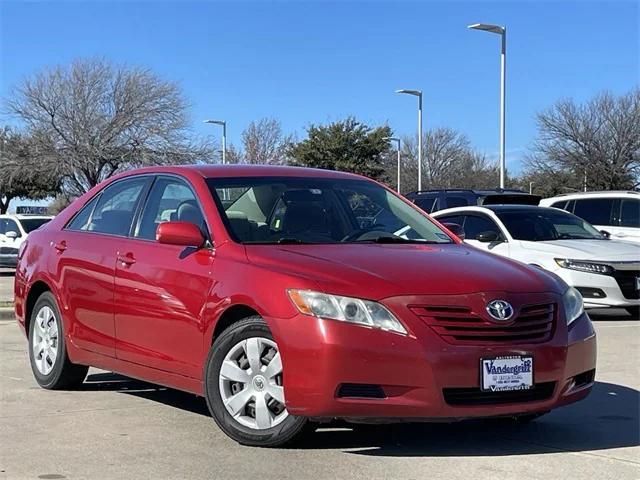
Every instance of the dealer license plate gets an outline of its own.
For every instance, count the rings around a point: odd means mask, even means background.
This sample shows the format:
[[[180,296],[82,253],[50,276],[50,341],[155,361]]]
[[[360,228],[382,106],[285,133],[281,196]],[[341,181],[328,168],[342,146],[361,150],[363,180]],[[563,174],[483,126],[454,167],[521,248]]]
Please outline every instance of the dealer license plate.
[[[482,390],[498,392],[502,391],[525,390],[533,387],[533,356],[508,356],[481,360],[481,370]]]

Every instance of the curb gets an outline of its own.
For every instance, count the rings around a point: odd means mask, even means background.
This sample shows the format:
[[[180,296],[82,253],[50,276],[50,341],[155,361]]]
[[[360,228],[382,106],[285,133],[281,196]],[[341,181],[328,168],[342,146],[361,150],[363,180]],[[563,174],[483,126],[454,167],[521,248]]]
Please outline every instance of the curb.
[[[14,311],[13,306],[0,306],[0,320],[13,320],[15,319],[15,315]]]

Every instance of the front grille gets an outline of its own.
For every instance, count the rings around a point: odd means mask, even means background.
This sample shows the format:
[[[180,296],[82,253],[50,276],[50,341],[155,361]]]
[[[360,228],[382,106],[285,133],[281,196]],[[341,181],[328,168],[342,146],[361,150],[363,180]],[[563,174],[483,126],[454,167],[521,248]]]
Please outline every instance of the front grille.
[[[504,325],[487,320],[474,312],[470,307],[456,306],[414,306],[408,307],[434,330],[441,337],[449,343],[467,345],[480,345],[500,343],[538,343],[548,341],[553,334],[556,315],[556,303],[551,303],[538,304],[522,306],[517,316]]]
[[[9,247],[0,247],[0,254],[7,254],[5,255],[14,254],[18,255],[18,250],[17,248]]]
[[[443,389],[443,395],[446,403],[453,406],[499,405],[500,404],[532,402],[546,400],[552,397],[555,387],[555,382],[538,383],[531,388],[526,390],[502,391],[496,392],[488,391],[484,391],[479,388],[447,388]]]
[[[344,398],[344,397],[355,398],[376,398],[381,399],[386,398],[384,391],[380,385],[366,384],[341,384],[337,391],[337,397]]]
[[[640,272],[636,270],[616,270],[613,275],[619,286],[623,295],[627,299],[640,299],[640,291],[636,289],[636,278],[640,276]]]

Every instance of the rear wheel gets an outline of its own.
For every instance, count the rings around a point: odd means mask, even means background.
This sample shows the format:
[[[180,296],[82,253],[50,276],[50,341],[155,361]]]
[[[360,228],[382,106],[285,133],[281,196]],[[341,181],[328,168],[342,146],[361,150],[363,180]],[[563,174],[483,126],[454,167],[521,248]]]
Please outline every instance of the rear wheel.
[[[252,316],[234,324],[222,333],[213,344],[207,362],[205,374],[205,395],[209,409],[217,424],[229,437],[245,445],[271,447],[281,446],[289,442],[302,432],[306,423],[306,419],[290,415],[285,408],[285,398],[282,380],[283,368],[277,344],[263,319],[257,316]]]
[[[54,296],[49,292],[45,292],[38,299],[32,311],[29,328],[29,351],[31,368],[38,384],[45,389],[54,389],[73,388],[83,383],[88,370],[87,366],[72,364],[67,354],[62,321]]]

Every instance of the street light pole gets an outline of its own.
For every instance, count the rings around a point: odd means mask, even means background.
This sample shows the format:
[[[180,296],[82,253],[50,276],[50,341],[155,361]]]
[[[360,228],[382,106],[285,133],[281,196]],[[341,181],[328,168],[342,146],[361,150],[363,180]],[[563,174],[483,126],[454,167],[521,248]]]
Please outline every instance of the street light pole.
[[[222,126],[222,165],[226,164],[226,121],[218,120],[206,120],[202,123],[213,124],[214,124]]]
[[[479,23],[470,25],[467,28],[485,31],[501,35],[501,65],[500,88],[500,188],[505,189],[505,176],[506,166],[505,151],[506,139],[505,135],[506,103],[506,27],[488,24],[483,24]]]
[[[397,192],[400,193],[401,189],[401,142],[400,138],[394,137],[385,137],[384,140],[397,143]]]
[[[422,156],[423,152],[422,143],[422,122],[423,118],[422,107],[422,90],[401,89],[396,91],[396,93],[413,95],[418,97],[418,191],[422,191]]]

